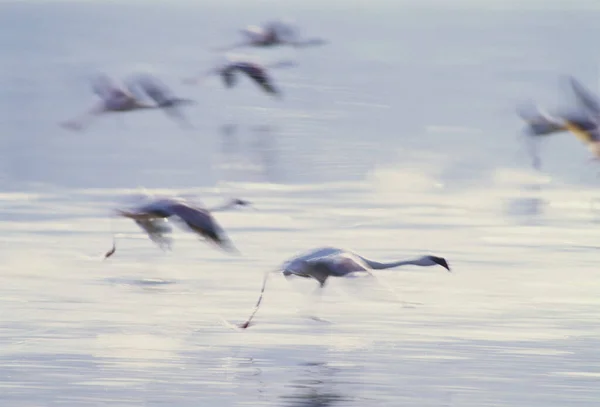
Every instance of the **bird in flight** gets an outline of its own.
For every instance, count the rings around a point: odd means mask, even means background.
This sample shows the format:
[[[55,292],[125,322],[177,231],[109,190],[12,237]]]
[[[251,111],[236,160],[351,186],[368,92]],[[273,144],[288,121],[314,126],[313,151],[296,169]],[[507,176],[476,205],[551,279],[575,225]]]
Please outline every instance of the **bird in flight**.
[[[81,116],[62,123],[63,127],[73,130],[82,130],[95,118],[101,115],[151,109],[161,109],[170,116],[189,126],[185,118],[179,109],[180,106],[194,104],[193,100],[175,97],[171,90],[159,79],[149,74],[137,74],[129,76],[124,82],[124,86],[119,85],[105,74],[100,74],[91,78],[92,90],[101,100],[98,104]]]
[[[219,63],[215,67],[204,73],[192,78],[185,79],[183,83],[192,84],[196,84],[205,79],[213,75],[219,75],[224,83],[225,87],[229,89],[235,86],[240,75],[243,75],[249,78],[259,86],[266,93],[276,97],[282,97],[281,91],[276,87],[272,78],[269,72],[270,69],[285,68],[297,65],[291,61],[284,61],[268,64],[262,64],[249,58],[241,57],[233,57],[229,56],[223,61]]]
[[[178,221],[182,226],[224,250],[232,253],[237,251],[221,227],[212,216],[211,212],[222,211],[242,206],[250,206],[250,202],[239,199],[233,199],[218,207],[210,209],[203,208],[184,199],[167,197],[154,199],[149,202],[127,210],[118,209],[116,212],[117,216],[131,219],[147,233],[150,239],[163,249],[170,249],[172,240],[167,236],[172,230],[167,219]],[[116,238],[114,238],[112,247],[105,255],[105,259],[112,256],[116,250]]]
[[[250,25],[239,31],[244,37],[244,41],[225,47],[216,49],[216,51],[227,51],[244,47],[258,47],[265,48],[269,47],[289,45],[297,48],[323,45],[328,42],[321,38],[300,38],[297,31],[290,22],[282,20],[276,20],[267,22],[261,25]]]
[[[586,145],[596,160],[600,159],[600,135],[599,131],[600,119],[600,103],[595,96],[573,77],[567,77],[566,81],[576,99],[577,112],[563,112],[555,114],[551,114],[538,107],[527,106],[519,108],[517,114],[527,123],[526,132],[527,140],[534,167],[540,169],[541,163],[536,142],[540,137],[565,132],[570,132]]]
[[[312,249],[287,261],[274,272],[281,272],[287,278],[294,276],[313,279],[318,282],[317,293],[320,293],[330,277],[343,277],[363,273],[372,276],[371,270],[378,270],[398,267],[408,265],[413,265],[425,267],[432,266],[441,266],[450,272],[450,267],[444,258],[430,255],[426,255],[415,259],[401,260],[386,263],[369,260],[352,252],[338,248],[330,247]],[[249,318],[238,327],[243,329],[248,328],[253,318],[260,307],[268,278],[272,271],[265,274],[259,298]]]

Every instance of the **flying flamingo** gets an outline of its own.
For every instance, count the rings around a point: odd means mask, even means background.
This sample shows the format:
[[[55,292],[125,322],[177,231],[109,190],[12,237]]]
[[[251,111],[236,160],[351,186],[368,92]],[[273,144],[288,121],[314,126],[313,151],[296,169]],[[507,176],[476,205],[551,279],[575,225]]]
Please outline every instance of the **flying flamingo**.
[[[217,51],[227,51],[238,48],[245,47],[260,47],[264,48],[268,47],[288,45],[296,48],[323,45],[327,43],[324,39],[316,38],[303,39],[299,37],[297,31],[289,22],[283,21],[272,21],[261,25],[250,25],[239,31],[246,38],[242,42],[223,48],[217,49]]]
[[[596,160],[600,159],[600,135],[599,131],[600,111],[600,103],[596,97],[575,79],[571,77],[567,77],[568,84],[576,98],[579,109],[579,113],[561,113],[554,115],[544,111],[540,108],[521,108],[517,112],[522,119],[527,123],[526,135],[531,139],[566,131],[570,132],[587,145]],[[530,143],[530,150],[533,160],[533,165],[536,169],[540,167],[540,158],[534,145]]]
[[[218,207],[210,209],[204,209],[181,198],[158,198],[131,210],[117,210],[117,215],[134,220],[148,235],[150,239],[163,249],[171,248],[171,239],[166,236],[172,230],[168,223],[167,219],[177,219],[189,230],[199,235],[207,241],[215,244],[222,249],[229,252],[238,252],[235,248],[223,230],[213,217],[210,212],[221,211],[241,206],[250,206],[250,202],[239,199],[233,199]],[[116,237],[112,247],[105,255],[105,259],[113,255],[116,250]]]
[[[192,104],[196,103],[189,99],[183,99],[175,97],[168,87],[156,78],[148,74],[139,74],[130,76],[125,82],[125,86],[120,86],[105,74],[101,74],[91,78],[92,90],[102,101],[80,117],[61,123],[64,127],[74,130],[81,130],[90,123],[92,119],[107,113],[113,113],[152,109],[162,109],[170,116],[184,122],[185,118],[179,110],[179,106]],[[155,103],[146,103],[148,97]]]
[[[263,91],[276,97],[282,97],[281,91],[274,85],[271,76],[267,73],[268,69],[289,67],[297,65],[291,61],[282,61],[270,64],[262,64],[245,57],[232,57],[230,56],[209,71],[192,78],[185,79],[183,83],[192,84],[196,84],[201,81],[212,75],[218,75],[222,78],[224,85],[228,88],[234,87],[237,81],[239,75],[245,75],[258,84]]]
[[[445,259],[441,257],[426,255],[415,259],[398,261],[386,263],[369,260],[352,252],[332,247],[326,247],[312,250],[286,261],[276,272],[281,272],[287,278],[294,276],[314,279],[318,282],[317,293],[321,293],[323,288],[330,277],[345,277],[357,273],[365,273],[372,276],[371,270],[378,270],[392,268],[407,265],[413,265],[426,267],[439,265],[450,271],[450,267]],[[248,328],[253,318],[260,307],[268,278],[272,271],[265,274],[259,298],[248,320],[239,327],[243,329]]]

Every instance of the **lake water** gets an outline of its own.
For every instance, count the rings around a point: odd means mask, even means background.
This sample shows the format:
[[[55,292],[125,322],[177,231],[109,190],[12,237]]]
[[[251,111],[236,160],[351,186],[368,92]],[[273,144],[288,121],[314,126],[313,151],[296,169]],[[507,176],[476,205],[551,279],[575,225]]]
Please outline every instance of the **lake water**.
[[[593,40],[600,8],[592,2],[455,2],[452,6],[439,2],[202,1],[99,1],[0,2],[0,84],[0,176],[0,232],[0,404],[8,406],[461,406],[597,406],[600,402],[600,270],[597,265],[600,215],[597,172],[587,150],[570,135],[550,137],[543,145],[543,172],[532,171],[514,106],[531,99],[552,106],[566,103],[558,78],[569,73],[597,91],[600,70]],[[227,255],[182,232],[176,232],[173,252],[160,252],[132,222],[108,219],[112,209],[143,191],[194,196],[211,206],[233,196],[250,200],[257,209],[214,214],[243,255]],[[227,91],[216,77],[197,87],[184,86],[180,79],[208,70],[219,56],[210,49],[237,42],[240,27],[278,17],[293,17],[305,35],[327,38],[328,46],[300,49],[243,50],[266,62],[295,59],[297,67],[271,71],[285,95],[282,101],[271,100],[246,79]],[[315,281],[287,281],[280,275],[271,279],[255,325],[245,331],[231,330],[224,321],[243,322],[259,295],[262,274],[296,254],[318,246],[339,246],[382,262],[430,253],[446,257],[453,269],[407,267],[377,272],[381,285],[365,279],[332,279],[319,303],[310,305]],[[99,118],[85,132],[69,132],[58,124],[89,109],[95,101],[86,78],[99,70],[119,78],[140,69],[151,70],[179,94],[199,102],[185,110],[194,127],[185,130],[158,111]],[[101,261],[111,242],[111,230],[125,234],[114,257]],[[417,306],[404,308],[386,286]],[[309,310],[330,323],[302,317]]]

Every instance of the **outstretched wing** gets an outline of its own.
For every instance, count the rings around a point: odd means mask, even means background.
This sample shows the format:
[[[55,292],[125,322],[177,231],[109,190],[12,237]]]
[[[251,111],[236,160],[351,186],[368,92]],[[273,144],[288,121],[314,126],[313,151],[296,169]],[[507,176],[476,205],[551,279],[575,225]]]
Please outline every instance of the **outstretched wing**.
[[[234,86],[236,82],[236,74],[234,70],[235,69],[225,69],[221,74],[224,83],[226,87],[230,88]]]
[[[271,94],[278,95],[279,93],[278,89],[273,86],[271,78],[267,75],[265,71],[253,65],[246,64],[239,67],[240,71],[241,70],[245,73],[253,80],[266,92]]]
[[[170,89],[160,80],[152,75],[145,73],[143,74],[137,74],[128,78],[126,84],[129,90],[136,96],[142,96],[142,94],[151,99],[160,107],[169,105],[174,98],[174,96]]]
[[[209,212],[200,208],[196,208],[183,204],[174,204],[171,208],[172,213],[185,223],[187,227],[196,233],[206,238],[215,243],[224,249],[230,251],[235,251],[235,249],[225,233]]]
[[[147,74],[138,74],[129,78],[126,82],[129,90],[138,98],[143,97],[140,93],[142,93],[148,98],[152,99],[159,108],[163,108],[167,114],[185,124],[186,126],[191,127],[184,114],[179,108],[182,105],[194,104],[194,100],[177,98],[166,84],[152,75]]]
[[[600,115],[600,103],[596,97],[579,82],[573,77],[568,77],[568,80],[575,95],[577,99],[578,104],[589,114],[596,118]]]
[[[171,238],[166,235],[172,232],[172,228],[171,228],[166,220],[161,218],[150,218],[141,220],[137,219],[134,221],[148,234],[149,238],[163,249],[170,248],[172,242]]]
[[[597,127],[595,123],[588,120],[567,120],[565,124],[565,128],[577,137],[581,141],[586,144],[600,140],[600,135]]]
[[[194,104],[193,100],[177,98],[169,87],[162,81],[156,77],[148,73],[138,74],[129,77],[126,81],[127,87],[132,93],[138,97],[146,96],[151,99],[160,107],[168,108],[186,104]]]
[[[553,116],[532,105],[527,105],[529,106],[517,108],[517,113],[527,124],[530,135],[535,135],[537,136],[550,134],[562,131],[566,131],[564,119],[559,116]]]
[[[118,86],[108,75],[104,74],[97,74],[90,79],[91,83],[92,91],[103,100],[109,100],[115,92],[120,90]]]
[[[312,267],[317,269],[326,270],[330,276],[341,277],[355,272],[359,272],[367,270],[367,267],[363,264],[361,264],[360,260],[348,254],[342,253],[338,254],[334,254],[327,256],[307,261]]]
[[[564,131],[569,131],[581,141],[587,144],[591,142],[600,140],[600,136],[596,122],[592,120],[586,115],[567,113],[556,115],[551,115],[539,109],[535,111],[530,111],[522,110],[518,111],[519,115],[528,123],[528,131],[529,135],[538,136],[551,134]]]
[[[274,33],[277,38],[282,41],[288,42],[292,42],[297,39],[298,35],[298,31],[290,22],[282,21],[272,21],[265,24],[265,28],[270,31]]]

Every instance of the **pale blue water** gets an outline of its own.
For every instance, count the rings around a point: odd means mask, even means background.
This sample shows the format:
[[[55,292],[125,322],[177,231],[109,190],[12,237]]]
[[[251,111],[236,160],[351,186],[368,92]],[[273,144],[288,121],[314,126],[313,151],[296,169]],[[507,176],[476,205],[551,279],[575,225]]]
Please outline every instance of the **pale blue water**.
[[[549,138],[543,150],[545,177],[532,171],[519,137],[521,125],[513,110],[518,103],[532,99],[551,106],[565,103],[557,78],[567,72],[597,91],[600,70],[594,44],[598,15],[592,3],[463,3],[442,7],[433,3],[247,2],[152,2],[0,2],[0,151],[1,199],[0,298],[0,404],[8,406],[492,406],[596,406],[600,401],[600,326],[597,319],[600,278],[597,265],[596,169],[588,161],[588,151],[568,135]],[[325,295],[318,312],[334,324],[320,324],[297,316],[313,286],[274,279],[256,326],[245,332],[230,331],[220,320],[243,321],[257,297],[262,273],[295,254],[320,245],[340,245],[381,260],[432,252],[446,256],[456,272],[452,276],[437,270],[383,273],[387,282],[421,307],[403,310],[383,289],[335,281]],[[211,204],[233,194],[253,201],[259,211],[221,214],[219,218],[244,256],[231,258],[180,232],[174,253],[162,254],[132,225],[120,220],[116,230],[133,235],[109,263],[98,260],[111,243],[106,215],[126,195],[140,186],[196,195]],[[226,91],[216,77],[198,88],[182,85],[181,79],[210,68],[219,55],[209,49],[237,42],[239,28],[281,16],[294,18],[305,35],[328,38],[328,46],[306,49],[243,50],[266,61],[295,59],[299,66],[272,72],[285,100],[272,101],[247,80]],[[95,101],[86,77],[101,70],[119,78],[142,67],[151,69],[179,95],[199,102],[185,111],[196,128],[186,131],[157,111],[97,119],[84,133],[69,132],[57,124],[89,109]],[[221,126],[237,123],[237,150],[222,139]]]

